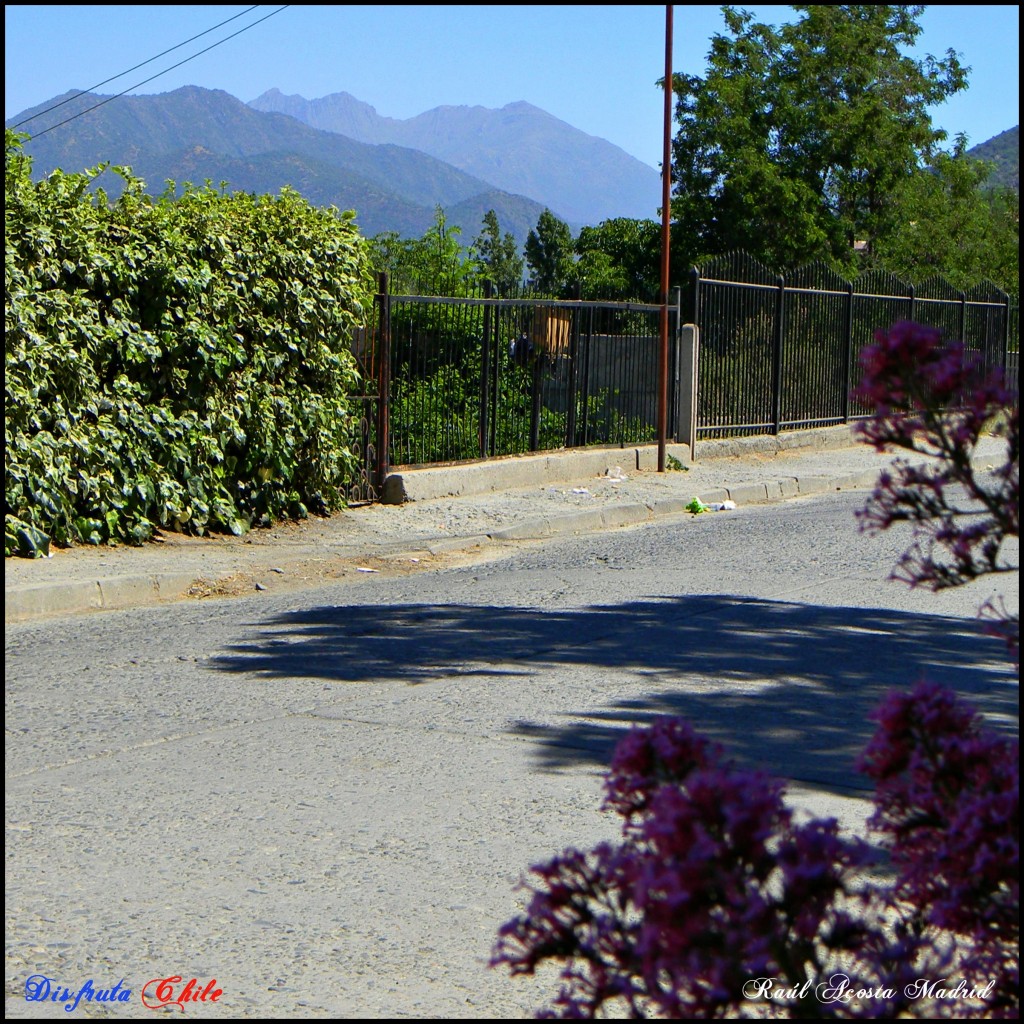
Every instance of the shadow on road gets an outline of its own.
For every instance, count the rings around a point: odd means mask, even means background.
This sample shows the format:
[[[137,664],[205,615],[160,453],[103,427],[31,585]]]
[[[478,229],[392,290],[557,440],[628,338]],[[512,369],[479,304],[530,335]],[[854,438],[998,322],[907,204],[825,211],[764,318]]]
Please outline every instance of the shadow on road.
[[[527,685],[538,674],[585,672],[591,696],[586,707],[567,706],[544,721],[519,720],[512,731],[534,741],[539,767],[548,770],[606,764],[615,745],[628,728],[662,714],[682,715],[720,742],[741,762],[761,766],[781,775],[840,792],[861,787],[852,765],[874,729],[867,717],[891,688],[908,688],[924,677],[955,689],[1005,730],[1017,730],[1018,686],[999,641],[983,633],[978,621],[878,609],[824,607],[724,595],[674,597],[570,610],[461,605],[336,606],[289,612],[264,625],[261,635],[213,660],[215,669],[280,679],[313,678],[337,682],[390,681],[409,684],[487,678]],[[580,701],[580,687],[567,688],[567,704]]]

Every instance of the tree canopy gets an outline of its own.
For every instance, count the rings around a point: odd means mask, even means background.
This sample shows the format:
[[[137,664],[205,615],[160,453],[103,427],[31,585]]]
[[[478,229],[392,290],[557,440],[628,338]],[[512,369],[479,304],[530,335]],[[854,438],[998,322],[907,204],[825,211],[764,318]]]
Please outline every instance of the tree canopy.
[[[988,188],[992,166],[967,155],[963,139],[959,139],[953,153],[939,153],[929,169],[908,176],[894,191],[894,206],[899,215],[893,230],[877,241],[874,255],[879,265],[912,282],[936,275],[944,276],[956,288],[966,289],[986,278],[1016,297],[1019,287],[1019,196],[1012,188]]]
[[[461,228],[448,224],[445,212],[441,206],[436,206],[434,222],[420,239],[403,238],[396,232],[383,232],[370,239],[371,260],[376,270],[386,272],[390,278],[392,290],[422,291],[437,294],[461,295],[473,290],[479,268],[469,249],[461,243]]]
[[[856,241],[869,253],[899,226],[895,195],[909,177],[925,168],[935,157],[946,135],[932,125],[928,109],[965,88],[968,72],[951,49],[944,57],[915,59],[906,53],[919,38],[921,5],[793,5],[799,19],[778,29],[755,21],[750,13],[725,6],[727,32],[713,37],[706,77],[675,75],[677,134],[674,141],[674,219],[677,225],[677,250],[686,262],[741,248],[776,266],[789,266],[821,258],[853,270]]]
[[[492,281],[502,296],[508,294],[522,283],[524,271],[524,260],[520,253],[514,236],[510,231],[502,234],[497,214],[492,208],[484,216],[481,232],[474,240],[473,249],[481,266],[481,274]]]
[[[539,216],[536,228],[531,230],[525,244],[525,256],[533,285],[540,291],[556,293],[564,289],[575,277],[574,241],[570,227],[546,208]]]
[[[576,268],[585,298],[625,298],[654,300],[660,288],[660,263],[661,227],[656,221],[614,217],[594,227],[582,227],[574,246],[580,259]]]

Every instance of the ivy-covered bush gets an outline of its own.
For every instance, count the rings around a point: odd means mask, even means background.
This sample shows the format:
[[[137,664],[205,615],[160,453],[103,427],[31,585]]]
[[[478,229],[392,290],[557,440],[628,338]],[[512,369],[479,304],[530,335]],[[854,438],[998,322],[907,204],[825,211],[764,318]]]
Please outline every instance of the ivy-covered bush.
[[[344,504],[344,487],[354,473],[356,363],[349,349],[353,328],[362,322],[373,293],[363,243],[349,214],[315,208],[288,188],[276,196],[226,193],[206,185],[149,197],[142,181],[120,168],[127,187],[116,203],[91,185],[99,169],[77,174],[57,172],[35,183],[19,137],[7,131],[5,161],[5,553],[31,553],[48,543],[144,542],[158,527],[195,533],[221,529],[237,533],[275,518],[328,512]]]

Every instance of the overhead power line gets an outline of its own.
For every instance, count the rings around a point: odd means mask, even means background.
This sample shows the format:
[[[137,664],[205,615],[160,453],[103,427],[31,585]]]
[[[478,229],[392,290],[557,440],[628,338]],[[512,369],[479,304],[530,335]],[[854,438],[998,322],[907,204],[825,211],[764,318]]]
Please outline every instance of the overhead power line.
[[[68,97],[22,120],[12,127],[17,128],[58,108],[72,101],[136,70],[184,46],[254,10],[261,5],[253,5],[239,13],[204,31],[120,73],[95,84]]]
[[[129,92],[146,84],[204,54],[274,16],[292,5],[283,5],[265,16],[207,47],[150,77],[127,88],[118,94],[109,97],[31,136],[31,138],[38,138],[112,101],[125,95]]]

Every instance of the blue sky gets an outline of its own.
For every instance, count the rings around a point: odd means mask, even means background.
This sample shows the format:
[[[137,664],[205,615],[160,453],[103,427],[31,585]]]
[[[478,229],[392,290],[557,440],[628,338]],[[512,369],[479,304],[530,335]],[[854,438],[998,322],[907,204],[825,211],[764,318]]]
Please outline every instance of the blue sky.
[[[247,102],[271,87],[313,98],[344,90],[375,107],[381,115],[404,119],[440,105],[478,105],[495,108],[524,99],[587,133],[605,138],[652,166],[658,166],[662,149],[662,98],[654,84],[664,71],[665,6],[399,6],[293,5],[219,46],[134,91],[146,93],[166,92],[187,84],[222,89]],[[86,89],[246,10],[246,5],[53,5],[8,5],[5,9],[5,118],[72,89]],[[964,131],[975,145],[1019,123],[1019,7],[1015,5],[940,5],[926,8],[918,54],[944,55],[951,47],[972,70],[969,90],[933,111],[933,121],[953,135]],[[725,28],[719,6],[676,5],[673,69],[702,75],[712,35]],[[213,33],[97,90],[105,94],[120,92],[281,7],[264,4]],[[790,6],[748,6],[758,19],[775,25],[793,14]]]

